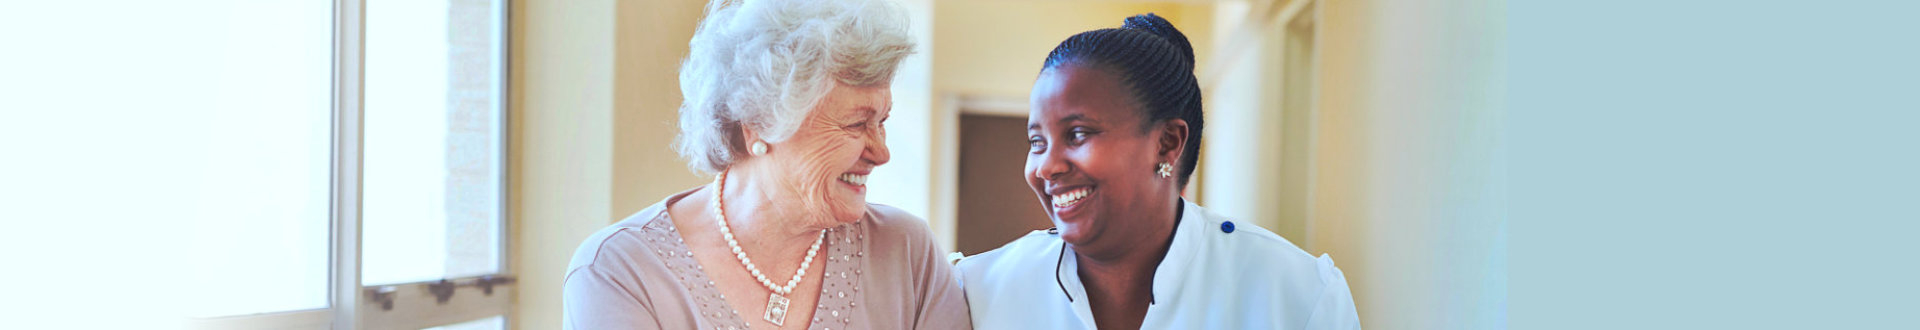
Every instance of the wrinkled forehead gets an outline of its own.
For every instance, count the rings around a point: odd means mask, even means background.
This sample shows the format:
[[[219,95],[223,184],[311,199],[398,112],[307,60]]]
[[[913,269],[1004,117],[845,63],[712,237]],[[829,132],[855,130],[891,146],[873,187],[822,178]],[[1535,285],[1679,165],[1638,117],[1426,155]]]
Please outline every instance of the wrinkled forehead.
[[[818,118],[833,120],[861,120],[877,118],[884,118],[889,115],[892,108],[891,90],[889,86],[885,85],[866,87],[861,87],[837,84],[820,102],[811,115]]]

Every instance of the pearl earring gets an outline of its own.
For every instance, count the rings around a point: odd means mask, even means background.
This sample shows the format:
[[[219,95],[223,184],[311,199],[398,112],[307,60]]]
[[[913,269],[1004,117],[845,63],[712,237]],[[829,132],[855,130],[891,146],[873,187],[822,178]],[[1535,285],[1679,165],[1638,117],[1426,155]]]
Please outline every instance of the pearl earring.
[[[1158,164],[1156,172],[1157,175],[1162,178],[1167,178],[1172,176],[1173,168],[1168,162],[1162,162]]]
[[[754,141],[750,146],[750,154],[757,156],[763,155],[767,152],[768,146],[764,141]]]

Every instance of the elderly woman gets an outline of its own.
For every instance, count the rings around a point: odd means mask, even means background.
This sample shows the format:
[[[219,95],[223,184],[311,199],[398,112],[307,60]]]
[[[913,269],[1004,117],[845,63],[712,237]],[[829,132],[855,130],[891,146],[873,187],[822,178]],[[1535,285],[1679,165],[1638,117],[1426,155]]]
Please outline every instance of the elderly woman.
[[[912,48],[899,7],[880,1],[750,0],[710,5],[693,38],[680,77],[684,99],[677,148],[695,170],[716,174],[713,182],[671,196],[589,237],[578,249],[568,269],[564,290],[564,327],[571,329],[707,329],[970,328],[967,309],[952,270],[923,220],[893,208],[866,203],[866,179],[873,169],[889,161],[884,124],[891,110],[890,81],[899,62]]]
[[[1180,197],[1197,161],[1203,123],[1200,89],[1193,74],[1194,59],[1189,41],[1169,22],[1151,13],[1126,19],[1122,28],[1090,31],[1067,38],[1050,53],[1032,90],[1028,134],[1030,146],[1025,177],[1057,228],[1033,232],[998,249],[963,260],[959,265],[975,326],[990,329],[1359,329],[1357,313],[1343,275],[1327,256],[1314,257],[1271,232],[1218,215]]]

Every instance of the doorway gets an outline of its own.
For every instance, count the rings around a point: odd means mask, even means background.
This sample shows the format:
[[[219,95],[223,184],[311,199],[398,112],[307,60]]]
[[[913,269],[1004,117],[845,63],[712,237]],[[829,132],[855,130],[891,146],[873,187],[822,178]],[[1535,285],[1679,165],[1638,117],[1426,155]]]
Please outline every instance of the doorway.
[[[1024,179],[1027,150],[1025,117],[996,114],[981,114],[964,112],[960,115],[959,168],[957,215],[957,251],[970,256],[997,248],[1034,230],[1050,228],[1052,224],[1035,194]]]

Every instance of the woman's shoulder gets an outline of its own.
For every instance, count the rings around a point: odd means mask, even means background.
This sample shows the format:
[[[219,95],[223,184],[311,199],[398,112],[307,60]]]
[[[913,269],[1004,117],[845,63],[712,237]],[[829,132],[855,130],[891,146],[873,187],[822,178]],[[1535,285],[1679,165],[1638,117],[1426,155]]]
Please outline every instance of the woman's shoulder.
[[[1336,281],[1344,281],[1343,275],[1334,264],[1331,257],[1324,253],[1316,256],[1287,239],[1256,224],[1227,217],[1205,208],[1194,205],[1200,216],[1202,235],[1207,243],[1213,246],[1207,250],[1216,251],[1209,256],[1212,262],[1250,268],[1254,274],[1272,274],[1309,270],[1317,276],[1306,278],[1294,277],[1301,280],[1312,279],[1311,283],[1326,284]]]
[[[1031,275],[1025,272],[1040,269],[1050,269],[1060,257],[1059,251],[1062,246],[1060,239],[1057,235],[1049,234],[1047,230],[1036,230],[994,249],[974,255],[962,257],[955,266],[965,278],[977,282],[992,275],[1019,277]]]
[[[870,234],[878,238],[902,240],[909,243],[932,243],[931,229],[926,220],[901,209],[883,204],[867,203],[866,228]]]
[[[630,215],[622,220],[602,228],[584,239],[577,247],[569,263],[568,273],[584,267],[610,267],[627,268],[638,262],[653,257],[648,254],[639,252],[656,250],[644,237],[646,231],[671,227],[671,220],[667,218],[666,202],[664,201]]]
[[[921,279],[921,274],[942,269],[946,272],[951,272],[949,266],[942,257],[946,250],[934,236],[925,220],[903,210],[882,204],[869,204],[867,215],[862,221],[852,225],[860,227],[850,232],[864,236],[856,239],[864,241],[862,249],[870,262],[866,271],[881,274],[896,272],[905,278]]]

